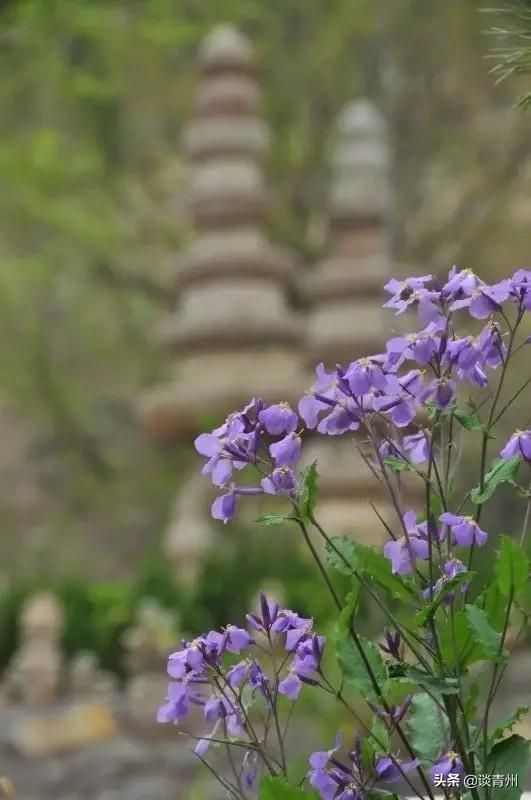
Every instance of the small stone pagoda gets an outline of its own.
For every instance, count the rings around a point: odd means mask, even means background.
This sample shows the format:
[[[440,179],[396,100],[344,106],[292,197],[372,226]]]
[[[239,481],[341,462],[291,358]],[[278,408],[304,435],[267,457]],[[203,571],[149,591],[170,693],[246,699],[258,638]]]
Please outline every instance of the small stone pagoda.
[[[294,273],[291,255],[269,244],[264,231],[269,200],[260,164],[268,145],[268,131],[259,115],[260,96],[250,44],[244,36],[230,26],[219,26],[205,40],[199,55],[200,74],[194,119],[185,134],[184,148],[191,165],[190,209],[194,237],[174,266],[178,302],[174,315],[163,324],[162,337],[175,356],[174,375],[167,385],[151,391],[140,400],[140,412],[148,432],[162,439],[178,437],[188,441],[202,429],[221,422],[230,411],[243,405],[251,396],[260,396],[267,400],[297,399],[304,382],[299,350],[302,328],[295,312],[287,307],[286,292]],[[178,561],[181,571],[193,576],[196,562],[208,539],[209,522],[198,517],[199,508],[208,512],[208,487],[203,478],[200,487],[194,474],[177,499],[168,544],[171,556]]]
[[[373,105],[363,99],[345,106],[338,119],[332,153],[327,256],[304,279],[303,289],[309,308],[307,320],[305,357],[308,370],[313,370],[317,363],[323,362],[327,368],[381,351],[385,340],[384,332],[385,318],[381,306],[384,299],[382,287],[390,274],[388,232],[390,204],[389,153],[385,121]],[[357,450],[352,436],[317,438],[308,453],[309,460],[318,459],[321,477],[321,515],[331,530],[351,533],[373,545],[379,543],[381,525],[367,500],[373,500],[380,510],[384,510],[376,481]]]

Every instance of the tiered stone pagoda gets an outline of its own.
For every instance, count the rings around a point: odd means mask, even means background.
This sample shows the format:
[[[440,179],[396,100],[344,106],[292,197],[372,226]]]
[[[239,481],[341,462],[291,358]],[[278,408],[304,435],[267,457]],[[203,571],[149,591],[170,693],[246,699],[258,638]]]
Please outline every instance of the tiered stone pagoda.
[[[338,120],[333,151],[329,214],[329,237],[326,258],[304,278],[304,289],[309,306],[305,355],[309,371],[321,361],[329,368],[381,351],[384,341],[384,313],[381,308],[384,297],[382,287],[390,274],[388,235],[390,200],[389,153],[384,119],[369,101],[359,100],[345,107]],[[321,514],[331,530],[349,532],[373,544],[378,544],[381,526],[367,500],[372,499],[379,508],[383,508],[376,481],[356,449],[353,438],[346,435],[342,437],[317,438],[310,449],[308,459],[317,458],[320,466]]]
[[[268,144],[268,130],[259,116],[260,97],[251,48],[246,38],[230,26],[220,26],[207,37],[200,51],[200,73],[195,118],[185,134],[185,151],[191,163],[190,209],[195,237],[178,259],[174,271],[179,300],[174,314],[163,326],[162,335],[175,357],[173,375],[167,385],[151,391],[140,400],[140,412],[148,431],[160,438],[180,437],[188,441],[202,428],[219,421],[255,394],[269,400],[296,399],[305,383],[298,350],[302,329],[295,312],[287,307],[286,290],[294,274],[290,255],[268,243],[264,230],[269,200],[260,165]],[[169,535],[169,548],[184,570],[191,573],[208,536],[205,520],[200,526],[196,511],[201,505],[208,514],[208,497],[193,478],[177,500],[174,525]],[[206,480],[199,478],[207,490]]]

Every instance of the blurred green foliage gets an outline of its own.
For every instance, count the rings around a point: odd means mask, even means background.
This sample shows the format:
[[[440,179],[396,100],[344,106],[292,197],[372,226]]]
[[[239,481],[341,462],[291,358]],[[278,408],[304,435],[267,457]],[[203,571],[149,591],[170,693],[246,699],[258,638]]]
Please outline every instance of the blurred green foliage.
[[[461,261],[490,276],[526,264],[530,245],[528,125],[511,107],[516,86],[495,86],[483,57],[492,43],[482,34],[489,22],[478,12],[485,2],[398,0],[388,3],[369,0],[108,0],[2,0],[0,8],[0,112],[0,425],[4,446],[0,458],[1,559],[6,573],[30,580],[42,573],[64,583],[64,576],[80,574],[90,585],[118,578],[129,583],[167,523],[170,504],[189,460],[186,446],[154,447],[142,433],[132,407],[139,390],[167,378],[172,368],[152,333],[173,305],[171,267],[179,248],[190,234],[185,205],[185,171],[179,146],[182,129],[193,113],[197,45],[217,22],[233,22],[255,43],[263,91],[263,112],[274,133],[266,170],[274,197],[271,236],[293,246],[308,262],[319,256],[325,243],[328,158],[334,117],[353,96],[368,95],[386,111],[395,163],[396,210],[392,236],[395,260],[417,265],[423,272]],[[217,608],[241,611],[243,586],[231,579],[231,559],[243,559],[254,580],[264,559],[272,575],[283,569],[244,539],[239,550],[225,539],[200,585],[205,597],[190,604],[186,617],[199,623]],[[100,594],[79,589],[74,605],[100,609],[103,617],[114,614],[104,583]],[[295,604],[304,607],[312,593],[302,573],[288,585]],[[161,591],[174,604],[172,584],[153,568],[149,592]],[[127,592],[117,587],[116,604],[123,612]]]

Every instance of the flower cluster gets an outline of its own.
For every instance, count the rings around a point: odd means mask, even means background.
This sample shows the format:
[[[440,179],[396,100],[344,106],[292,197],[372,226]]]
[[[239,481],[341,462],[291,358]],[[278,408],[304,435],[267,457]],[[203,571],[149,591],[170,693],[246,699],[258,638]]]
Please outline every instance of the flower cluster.
[[[211,631],[189,642],[183,641],[181,649],[169,655],[167,671],[172,681],[169,686],[166,702],[158,709],[157,722],[179,724],[187,717],[194,706],[202,708],[205,721],[215,725],[211,733],[200,740],[196,748],[198,754],[205,755],[210,741],[217,739],[219,730],[223,736],[244,738],[248,730],[245,706],[242,700],[244,691],[260,694],[269,709],[276,707],[278,695],[283,695],[293,701],[297,699],[303,684],[317,685],[325,638],[313,632],[313,619],[301,617],[290,609],[282,609],[262,593],[260,597],[260,613],[247,614],[249,630],[231,625],[220,631]],[[273,655],[279,648],[284,653],[280,668],[275,667],[275,660],[270,658],[269,671],[257,657],[262,653]],[[245,658],[235,663],[234,657],[245,653]]]
[[[418,316],[420,330],[390,338],[383,351],[330,369],[319,363],[314,383],[293,408],[287,403],[268,404],[258,397],[228,417],[221,426],[196,438],[194,447],[206,459],[202,471],[221,492],[212,505],[212,517],[226,522],[234,516],[240,496],[277,495],[287,500],[338,609],[346,610],[307,533],[311,525],[327,544],[330,565],[344,572],[347,565],[365,587],[366,573],[344,556],[351,544],[340,551],[314,517],[308,474],[299,473],[304,430],[335,437],[360,431],[371,449],[364,457],[390,494],[398,529],[387,528],[391,539],[375,557],[381,568],[370,572],[376,584],[390,590],[391,571],[416,606],[419,633],[410,630],[389,613],[393,627],[379,648],[390,657],[380,662],[386,685],[367,702],[376,723],[363,741],[358,737],[349,751],[338,737],[332,750],[312,753],[307,780],[323,800],[364,800],[382,784],[405,780],[410,771],[416,769],[426,791],[448,777],[456,787],[469,764],[468,752],[449,749],[460,742],[458,717],[448,727],[456,741],[439,740],[439,757],[420,763],[401,726],[407,713],[420,713],[410,696],[395,706],[386,690],[395,677],[422,676],[449,683],[444,664],[433,665],[442,658],[434,622],[448,617],[448,606],[467,624],[470,605],[467,601],[474,549],[486,545],[488,534],[480,525],[482,505],[500,482],[512,482],[521,462],[531,463],[531,430],[515,430],[489,470],[486,464],[488,444],[500,415],[496,407],[523,313],[531,311],[531,270],[519,270],[510,278],[488,285],[470,270],[453,267],[444,282],[429,275],[389,281],[384,288],[389,296],[384,306],[399,315],[412,308]],[[159,722],[180,724],[196,706],[213,729],[197,743],[196,752],[203,758],[211,742],[233,743],[237,739],[245,754],[231,794],[243,798],[262,768],[275,778],[288,775],[284,754],[285,727],[279,724],[278,705],[283,697],[295,702],[305,684],[319,688],[345,702],[342,686],[334,689],[322,667],[325,638],[314,631],[313,620],[281,607],[261,594],[259,611],[247,615],[247,628],[230,625],[186,643],[168,659],[169,688],[166,702],[157,713]],[[454,503],[452,492],[455,448],[454,429],[457,425],[482,432],[479,486]],[[427,502],[420,518],[403,502],[401,473],[407,471],[420,477]],[[469,399],[470,413],[458,407],[459,386],[486,388],[493,381],[489,413]],[[346,633],[374,688],[381,688],[361,639],[351,620]],[[258,738],[248,715],[250,699],[262,702],[264,733]],[[461,333],[459,325],[463,310],[475,321],[475,334]],[[405,746],[411,760],[402,760],[388,743],[396,735]],[[269,762],[268,730],[277,731],[277,749]],[[406,646],[419,662],[412,669],[405,657]],[[500,596],[511,596],[505,617],[508,625],[513,594],[505,589]],[[457,663],[469,658],[474,648],[465,648]],[[450,719],[454,707],[444,705],[439,708]],[[488,709],[483,721],[487,733]],[[378,593],[370,595],[381,604]],[[341,663],[345,675],[350,667]]]
[[[308,774],[309,783],[318,790],[322,800],[363,800],[378,783],[387,784],[397,782],[420,764],[417,759],[402,763],[397,756],[389,755],[374,756],[371,764],[365,764],[362,755],[361,740],[357,736],[353,748],[346,753],[343,761],[336,755],[341,747],[341,736],[337,735],[334,747],[330,750],[314,752],[310,757],[311,769]]]
[[[240,411],[232,413],[221,426],[213,430],[210,434],[204,433],[198,436],[195,441],[196,450],[207,459],[202,471],[204,475],[209,475],[214,485],[223,489],[224,493],[212,503],[212,517],[226,522],[234,516],[238,497],[242,495],[277,494],[291,496],[297,489],[298,479],[294,469],[300,457],[301,449],[301,437],[296,431],[299,420],[296,414],[286,402],[268,406],[260,399],[254,399]],[[238,485],[233,480],[234,471],[239,471],[250,465],[254,466],[262,477],[259,485]]]

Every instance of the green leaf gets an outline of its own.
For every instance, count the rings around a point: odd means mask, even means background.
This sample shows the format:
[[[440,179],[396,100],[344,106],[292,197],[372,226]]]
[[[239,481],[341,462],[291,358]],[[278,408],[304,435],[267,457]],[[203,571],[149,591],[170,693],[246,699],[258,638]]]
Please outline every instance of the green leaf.
[[[425,608],[416,615],[417,624],[421,626],[425,624],[429,618],[433,616],[438,608],[446,597],[459,586],[465,583],[470,583],[476,573],[471,571],[466,571],[458,573],[452,578],[444,580],[439,590],[435,593],[430,601]]]
[[[337,657],[345,678],[346,684],[366,698],[376,700],[377,696],[363,660],[351,637],[343,635],[339,631],[336,646]],[[379,686],[383,688],[388,679],[388,670],[377,646],[371,641],[362,637],[358,637],[366,659]]]
[[[492,743],[499,741],[503,736],[505,731],[510,730],[519,722],[527,716],[531,710],[531,705],[519,706],[513,713],[509,715],[496,725],[496,727],[489,734],[489,738]]]
[[[383,460],[386,465],[393,471],[397,472],[406,471],[411,471],[415,468],[407,461],[403,459],[392,456],[386,456]]]
[[[423,693],[413,696],[408,717],[407,729],[412,747],[416,754],[423,763],[433,764],[440,752],[449,748],[449,723],[446,715],[429,695]]]
[[[479,698],[480,694],[480,686],[478,682],[474,682],[468,686],[468,693],[464,700],[463,706],[466,719],[469,724],[473,722],[476,718]]]
[[[284,515],[274,514],[266,514],[258,518],[257,522],[262,525],[267,527],[271,526],[280,525],[293,520],[293,517],[288,516]]]
[[[484,425],[479,418],[476,411],[466,412],[456,408],[453,412],[454,418],[465,428],[471,431],[484,429]]]
[[[389,591],[393,598],[409,603],[415,594],[414,590],[410,586],[406,578],[398,576],[392,573],[390,561],[384,556],[382,552],[354,541],[354,543],[359,565],[358,570],[372,578],[375,583]]]
[[[459,683],[457,679],[451,678],[441,678],[425,672],[414,666],[408,666],[406,670],[406,676],[417,684],[435,693],[443,695],[459,693]]]
[[[299,484],[298,497],[300,510],[304,521],[308,521],[313,514],[317,499],[317,480],[318,476],[317,469],[317,461],[315,461],[302,472]]]
[[[412,695],[419,691],[419,685],[410,679],[403,677],[391,677],[384,688],[384,695],[389,705],[400,705],[408,695]]]
[[[500,654],[501,634],[492,627],[486,612],[482,609],[473,605],[465,605],[465,612],[473,642],[480,647],[482,658],[497,661],[502,661],[506,660],[508,654],[503,650]]]
[[[475,605],[484,609],[491,625],[496,631],[502,631],[506,613],[506,601],[500,590],[497,582],[492,582],[488,588],[481,594],[474,604]]]
[[[486,773],[493,775],[517,775],[517,786],[497,787],[494,793],[495,800],[519,800],[524,788],[524,783],[529,762],[530,742],[516,734],[494,745],[488,757]]]
[[[333,546],[327,543],[326,548],[326,560],[335,569],[343,574],[351,576],[358,567],[359,563],[359,559],[357,552],[356,543],[351,539],[345,536],[335,536],[330,539]]]
[[[439,643],[444,661],[450,668],[457,668],[459,672],[466,671],[468,666],[483,658],[482,651],[475,641],[470,631],[468,619],[463,610],[454,614],[449,624],[439,627]]]
[[[319,796],[317,792],[312,789],[304,789],[297,786],[292,786],[283,779],[278,777],[264,776],[261,783],[259,796],[259,800],[318,800]]]
[[[507,459],[497,459],[492,462],[490,470],[484,475],[484,487],[482,492],[479,486],[473,489],[470,493],[470,498],[475,504],[480,505],[487,501],[492,495],[498,486],[504,483],[514,483],[514,479],[521,460],[519,456],[514,456],[513,458]]]
[[[499,589],[504,597],[508,597],[512,594],[515,597],[519,597],[525,589],[528,581],[529,569],[529,561],[524,551],[512,538],[505,536],[500,536],[501,548],[494,569]]]
[[[375,738],[374,743],[375,751],[377,755],[388,755],[390,748],[390,737],[388,729],[384,721],[379,717],[375,715],[371,725],[371,731]]]
[[[345,637],[349,635],[350,622],[358,607],[362,587],[359,581],[357,585],[352,591],[347,594],[345,605],[341,611],[338,620],[337,630],[339,635]]]

